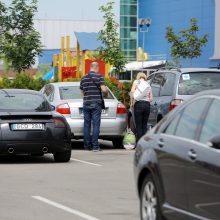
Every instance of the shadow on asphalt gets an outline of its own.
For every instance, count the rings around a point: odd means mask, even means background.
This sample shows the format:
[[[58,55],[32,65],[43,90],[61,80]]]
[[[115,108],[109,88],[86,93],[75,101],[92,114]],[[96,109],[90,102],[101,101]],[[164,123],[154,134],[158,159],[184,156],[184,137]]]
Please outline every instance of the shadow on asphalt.
[[[55,163],[53,157],[49,157],[45,155],[46,156],[39,156],[21,155],[12,155],[8,156],[0,156],[0,164],[38,164],[43,163]]]
[[[43,156],[39,156],[21,155],[14,155],[4,156],[0,156],[0,164],[37,164],[52,163],[56,163],[53,158],[52,154],[47,154]],[[110,150],[108,151],[116,149],[114,148],[111,141],[105,141],[101,140],[99,141],[101,149],[105,150],[103,151]],[[74,140],[72,143],[72,150],[80,150],[84,151],[83,142],[83,140]]]
[[[113,146],[111,141],[105,141],[101,140],[99,141],[100,147],[101,149],[106,150],[114,150],[115,148]],[[84,147],[83,140],[75,140],[73,141],[72,142],[72,149],[75,150],[84,150]]]

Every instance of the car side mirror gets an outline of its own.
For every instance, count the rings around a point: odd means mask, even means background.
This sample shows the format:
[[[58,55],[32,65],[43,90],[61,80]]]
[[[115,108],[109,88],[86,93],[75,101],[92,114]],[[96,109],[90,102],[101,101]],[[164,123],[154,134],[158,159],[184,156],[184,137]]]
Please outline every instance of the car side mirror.
[[[220,151],[220,135],[216,135],[218,136],[215,136],[208,141],[208,143],[209,147],[216,148],[214,149],[219,149]]]
[[[55,111],[56,109],[57,108],[53,105],[50,105],[51,109],[51,111]]]

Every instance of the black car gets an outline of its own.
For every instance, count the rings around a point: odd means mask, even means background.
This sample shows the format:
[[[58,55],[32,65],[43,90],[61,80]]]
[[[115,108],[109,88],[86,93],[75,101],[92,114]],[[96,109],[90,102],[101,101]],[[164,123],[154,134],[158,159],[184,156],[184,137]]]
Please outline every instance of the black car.
[[[136,180],[140,201],[140,210],[141,220],[159,220],[164,219],[171,220],[205,220],[209,219],[216,220],[220,220],[220,90],[212,90],[200,93],[174,110],[166,116],[149,132],[138,142],[135,154],[134,164]]]
[[[71,134],[69,126],[65,118],[61,115],[52,111],[53,109],[44,96],[40,92],[28,90],[10,89],[1,89],[0,92],[0,155],[17,155],[21,154],[36,155],[43,155],[46,153],[52,153],[56,162],[69,162],[71,155]]]

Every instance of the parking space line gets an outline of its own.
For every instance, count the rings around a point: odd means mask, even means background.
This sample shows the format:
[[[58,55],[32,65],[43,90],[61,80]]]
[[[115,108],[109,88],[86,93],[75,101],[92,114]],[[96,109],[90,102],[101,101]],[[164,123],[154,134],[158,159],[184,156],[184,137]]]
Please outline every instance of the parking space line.
[[[33,196],[31,197],[42,202],[48,204],[57,208],[65,211],[82,218],[88,220],[100,220],[96,218],[86,214],[74,209],[68,207],[63,205],[50,200],[40,196]]]
[[[88,162],[86,161],[73,158],[71,158],[71,162],[72,161],[78,162],[86,164],[100,167],[103,166],[103,165],[95,163]]]

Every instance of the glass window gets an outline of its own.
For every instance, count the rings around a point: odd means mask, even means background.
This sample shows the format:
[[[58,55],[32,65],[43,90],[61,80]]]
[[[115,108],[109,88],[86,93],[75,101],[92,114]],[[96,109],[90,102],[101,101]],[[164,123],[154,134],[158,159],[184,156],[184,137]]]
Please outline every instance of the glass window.
[[[45,88],[44,92],[43,93],[49,102],[52,102],[54,98],[54,87],[51,85],[47,85]]]
[[[26,93],[28,92],[23,93],[21,92],[17,93],[13,92],[7,92],[1,91],[0,96],[0,111],[13,111],[17,112],[22,111],[34,112],[43,111],[51,111],[50,106],[46,99],[41,95],[36,94],[32,93]]]
[[[136,17],[122,16],[120,18],[120,26],[123,27],[137,27],[137,19]]]
[[[200,136],[200,141],[205,143],[209,141],[212,137],[214,137],[218,135],[220,135],[220,116],[219,112],[220,106],[220,100],[214,100],[214,101],[211,106],[209,110],[206,118],[204,122],[204,123]]]
[[[192,95],[196,93],[204,90],[219,89],[220,87],[220,73],[216,72],[201,72],[197,73],[186,73],[182,74],[180,78],[179,85],[178,93],[181,95]]]
[[[130,38],[137,39],[137,29],[135,28],[121,28],[120,31],[120,37],[123,38]]]
[[[123,15],[137,15],[137,6],[135,5],[121,5],[120,8],[120,14]]]
[[[80,87],[76,86],[64,86],[59,88],[60,95],[60,99],[62,100],[75,99],[82,99],[82,97],[80,91]],[[114,98],[110,92],[109,92],[107,97],[103,97],[106,99],[114,99]]]
[[[164,133],[172,135],[175,135],[177,124],[179,121],[181,114],[180,112],[179,114],[175,116],[175,117],[170,123],[167,127]]]
[[[174,86],[176,77],[175,74],[171,73],[165,73],[167,74],[163,74],[161,80],[161,85],[160,96],[171,96],[173,94],[174,90]]]
[[[197,100],[185,107],[176,130],[176,136],[178,136],[190,139],[194,139],[195,137],[196,131],[199,125],[202,124],[202,115],[207,104],[208,99],[200,99],[198,100]]]
[[[121,43],[121,49],[124,50],[136,50],[137,45],[137,41],[132,39],[130,40],[126,40],[122,39],[120,43]]]
[[[160,90],[161,82],[162,75],[160,74],[155,74],[155,76],[152,81],[151,84],[152,91],[153,95],[153,97],[158,97],[159,95]]]

